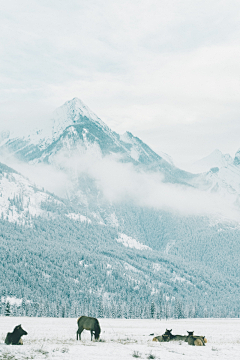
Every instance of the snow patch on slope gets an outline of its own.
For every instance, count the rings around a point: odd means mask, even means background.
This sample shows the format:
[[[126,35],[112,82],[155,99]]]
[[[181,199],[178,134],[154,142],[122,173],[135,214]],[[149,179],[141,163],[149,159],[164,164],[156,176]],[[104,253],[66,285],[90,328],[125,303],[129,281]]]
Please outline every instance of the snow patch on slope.
[[[38,216],[43,215],[44,212],[41,208],[41,203],[47,200],[49,197],[47,194],[39,191],[29,184],[28,180],[24,178],[18,174],[13,173],[9,175],[4,174],[0,180],[0,214],[3,219],[8,219],[9,222],[16,222],[21,224],[25,224],[25,218],[29,215],[34,216]],[[20,208],[19,210],[18,203]]]
[[[57,200],[50,195],[42,191],[37,188],[27,179],[21,175],[17,173],[13,172],[9,173],[3,171],[0,175],[0,217],[5,220],[19,224],[19,225],[32,226],[32,217],[39,216],[45,216],[51,212],[44,210],[43,205],[44,203],[48,202],[52,204],[60,204],[61,202]]]
[[[166,246],[164,253],[167,254],[169,254],[169,250],[170,251],[172,247],[174,247],[176,241],[174,240],[170,241],[169,241]]]
[[[125,247],[134,248],[138,250],[152,250],[151,248],[147,246],[142,244],[133,238],[122,233],[123,234],[119,234],[119,238],[115,240],[117,240],[117,242],[122,243]]]
[[[12,306],[16,305],[17,306],[21,306],[23,301],[23,299],[21,299],[14,297],[6,296],[8,297],[1,297],[1,302],[6,304],[8,303]],[[26,301],[29,302],[31,301]]]
[[[83,222],[91,223],[92,221],[88,218],[85,216],[78,213],[79,214],[74,213],[73,213],[66,214],[67,217],[73,220]]]
[[[107,220],[110,225],[114,227],[118,227],[119,226],[119,222],[115,213],[114,211],[110,216],[107,217]]]

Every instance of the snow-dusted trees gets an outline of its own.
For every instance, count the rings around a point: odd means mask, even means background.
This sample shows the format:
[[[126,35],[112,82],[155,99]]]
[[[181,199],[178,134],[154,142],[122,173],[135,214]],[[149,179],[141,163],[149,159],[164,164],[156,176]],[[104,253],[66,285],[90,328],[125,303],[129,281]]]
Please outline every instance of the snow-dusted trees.
[[[191,231],[186,223],[174,223],[170,215],[161,216],[160,222],[162,233],[159,229],[153,229],[159,216],[147,211],[128,212],[129,218],[117,227],[112,227],[72,220],[64,214],[64,209],[60,209],[57,216],[32,219],[31,227],[26,227],[0,220],[0,296],[1,314],[5,315],[6,297],[20,299],[22,303],[10,305],[11,315],[76,317],[83,314],[98,317],[152,318],[157,319],[173,317],[240,316],[239,299],[239,281],[237,277],[224,277],[222,273],[214,270],[204,264],[191,262],[184,263],[177,255],[180,251],[178,243],[167,245],[170,238],[174,236],[190,239]],[[151,251],[142,251],[125,247],[117,241],[119,226],[125,226],[125,230],[136,232],[138,238],[154,249]],[[190,249],[185,249],[187,258],[193,250],[197,259],[198,255],[197,239],[193,237]],[[205,254],[201,249],[200,253],[204,258]],[[223,234],[219,240],[224,241]],[[231,293],[231,302],[228,301]],[[15,205],[19,199],[15,199]]]

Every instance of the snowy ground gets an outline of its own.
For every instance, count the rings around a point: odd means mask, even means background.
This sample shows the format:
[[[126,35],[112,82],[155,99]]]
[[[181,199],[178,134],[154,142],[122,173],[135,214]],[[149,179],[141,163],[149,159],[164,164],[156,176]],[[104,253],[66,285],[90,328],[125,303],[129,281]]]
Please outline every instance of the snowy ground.
[[[116,319],[99,319],[102,330],[100,342],[90,342],[90,331],[83,331],[82,336],[82,341],[76,341],[77,319],[10,317],[0,317],[0,360],[33,359],[56,359],[71,360],[75,359],[92,360],[127,360],[136,358],[145,359],[178,360],[207,360],[212,359],[235,360],[240,358],[240,319],[198,319],[176,320],[138,320]],[[153,337],[149,334],[161,335],[167,329],[173,329],[173,334],[180,334],[185,335],[187,330],[190,331],[194,330],[196,335],[205,335],[208,341],[205,347],[198,347],[190,346],[184,342],[157,343],[152,341]],[[23,336],[23,346],[4,345],[4,340],[7,332],[12,332],[14,327],[20,324],[28,332],[28,336]]]

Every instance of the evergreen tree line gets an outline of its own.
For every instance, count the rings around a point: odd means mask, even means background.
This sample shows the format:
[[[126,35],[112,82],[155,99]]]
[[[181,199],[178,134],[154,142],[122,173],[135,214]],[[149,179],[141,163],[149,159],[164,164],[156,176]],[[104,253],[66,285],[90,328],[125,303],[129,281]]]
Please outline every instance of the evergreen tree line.
[[[76,318],[82,315],[100,318],[114,318],[137,319],[165,319],[174,318],[178,319],[189,318],[203,318],[212,317],[217,318],[228,317],[224,308],[218,307],[213,310],[212,308],[198,304],[191,305],[185,304],[178,300],[167,301],[166,299],[157,300],[150,303],[143,302],[139,305],[136,306],[135,301],[119,303],[114,303],[110,301],[107,302],[100,299],[94,303],[90,298],[89,300],[81,303],[75,302],[71,303],[63,301],[52,303],[47,302],[35,303],[29,302],[24,299],[20,305],[15,303],[11,304],[9,300],[2,298],[2,302],[0,304],[0,316],[14,316],[43,317]],[[234,315],[232,312],[232,317],[239,317],[239,313]]]

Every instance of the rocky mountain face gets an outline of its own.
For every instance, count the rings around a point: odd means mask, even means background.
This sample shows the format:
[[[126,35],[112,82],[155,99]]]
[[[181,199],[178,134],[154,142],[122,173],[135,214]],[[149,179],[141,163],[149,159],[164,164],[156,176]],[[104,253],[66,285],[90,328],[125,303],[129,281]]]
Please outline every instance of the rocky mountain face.
[[[79,301],[83,303],[90,300],[109,315],[109,308],[114,313],[118,304],[129,309],[127,314],[133,313],[134,299],[138,298],[137,305],[146,316],[149,303],[158,304],[158,314],[179,316],[179,304],[182,316],[204,316],[239,316],[240,274],[238,268],[240,227],[238,221],[219,211],[205,211],[213,205],[207,200],[215,201],[215,195],[230,199],[228,204],[234,204],[234,212],[238,214],[238,199],[240,173],[237,154],[233,162],[226,158],[222,167],[213,166],[208,172],[195,175],[176,168],[167,156],[159,156],[151,148],[129,132],[122,135],[115,133],[78,99],[74,98],[56,110],[45,128],[27,132],[22,137],[8,131],[0,136],[0,153],[6,164],[0,164],[0,238],[2,242],[1,260],[9,281],[5,281],[1,291],[34,302],[47,303],[53,315],[56,301],[60,301],[65,314],[69,315]],[[51,194],[40,186],[50,186]],[[98,316],[96,306],[92,308]],[[174,314],[177,306],[178,315]]]

